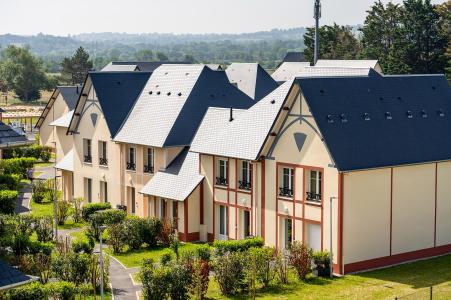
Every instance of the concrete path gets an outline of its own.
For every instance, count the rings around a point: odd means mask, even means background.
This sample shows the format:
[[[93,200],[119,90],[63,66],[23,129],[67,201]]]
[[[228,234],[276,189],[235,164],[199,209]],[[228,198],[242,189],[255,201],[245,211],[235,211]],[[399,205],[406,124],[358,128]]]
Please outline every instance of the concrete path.
[[[134,284],[131,278],[131,274],[138,272],[140,268],[126,268],[121,264],[114,258],[110,256],[110,267],[109,271],[110,277],[110,281],[112,285],[113,291],[114,300],[138,300],[137,293],[139,291],[141,291],[141,286]]]
[[[38,174],[40,175],[36,177],[39,179],[46,179],[44,180],[50,179],[54,179],[55,174],[55,170],[53,165],[49,165],[51,166],[38,167],[34,170],[37,172],[42,172],[42,174]]]
[[[24,184],[24,185],[19,194],[18,200],[16,204],[15,212],[19,214],[28,213],[30,212],[30,204],[32,193],[32,188],[31,184]]]

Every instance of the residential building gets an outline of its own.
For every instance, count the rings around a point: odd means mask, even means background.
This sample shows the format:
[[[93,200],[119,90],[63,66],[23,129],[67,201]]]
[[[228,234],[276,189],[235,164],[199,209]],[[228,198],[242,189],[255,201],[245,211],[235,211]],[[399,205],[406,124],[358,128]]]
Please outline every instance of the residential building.
[[[3,122],[2,115],[4,111],[1,107],[0,109],[0,161],[3,157],[3,152],[2,154],[3,149],[7,149],[8,148],[24,146],[33,143],[33,141],[28,140],[26,136],[22,133],[20,133],[4,123]]]

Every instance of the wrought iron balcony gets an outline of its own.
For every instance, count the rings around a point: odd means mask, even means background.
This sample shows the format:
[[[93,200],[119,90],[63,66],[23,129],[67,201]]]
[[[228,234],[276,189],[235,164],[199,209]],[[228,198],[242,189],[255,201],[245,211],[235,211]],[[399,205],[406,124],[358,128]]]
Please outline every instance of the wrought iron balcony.
[[[216,177],[216,185],[228,186],[226,185],[228,185],[227,180],[227,178],[221,177]]]
[[[293,195],[293,189],[291,189],[284,187],[280,187],[279,190],[279,196],[286,197],[292,197]]]
[[[144,165],[144,169],[143,167],[144,173],[154,173],[154,167],[150,165]]]
[[[108,160],[106,158],[100,157],[99,160],[99,165],[103,165],[104,166],[108,165]]]
[[[126,169],[129,170],[136,170],[136,164],[134,163],[127,162]]]
[[[240,180],[239,183],[239,189],[246,190],[251,190],[251,183],[245,180]]]
[[[84,162],[88,163],[92,163],[92,156],[90,155],[84,155]]]
[[[321,202],[322,199],[322,195],[320,194],[310,192],[306,192],[307,197],[306,198],[307,201],[316,202]]]

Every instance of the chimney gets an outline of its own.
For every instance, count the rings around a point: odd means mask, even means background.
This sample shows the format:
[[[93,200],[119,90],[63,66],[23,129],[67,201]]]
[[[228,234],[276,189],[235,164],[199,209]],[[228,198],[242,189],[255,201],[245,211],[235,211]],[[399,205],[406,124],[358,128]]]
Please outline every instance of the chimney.
[[[229,122],[232,122],[234,120],[233,117],[233,109],[231,106],[230,111],[230,115]]]
[[[313,65],[315,66],[319,57],[319,21],[321,17],[321,5],[320,0],[315,0],[314,9],[315,29],[314,51],[314,60]]]

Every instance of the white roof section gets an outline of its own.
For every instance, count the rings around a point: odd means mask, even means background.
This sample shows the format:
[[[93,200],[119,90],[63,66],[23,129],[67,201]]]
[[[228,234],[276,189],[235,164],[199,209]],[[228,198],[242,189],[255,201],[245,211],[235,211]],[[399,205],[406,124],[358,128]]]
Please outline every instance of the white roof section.
[[[232,63],[225,71],[230,82],[237,85],[238,88],[246,94],[253,99],[255,98],[256,85],[257,77],[258,63]]]
[[[114,64],[111,62],[105,66],[101,71],[117,72],[130,71],[136,71],[138,67],[137,65],[133,64]]]
[[[371,69],[369,68],[354,68],[332,67],[306,67],[294,76],[297,78],[303,77],[301,78],[327,77],[340,77],[363,76],[368,76]]]
[[[310,67],[310,63],[308,62],[283,62],[274,72],[271,76],[275,81],[280,82],[284,82],[293,79],[298,73],[303,72],[304,68]]]
[[[149,182],[145,185],[140,193],[180,201],[185,201],[193,191],[200,183],[203,180],[204,176],[199,174],[199,153],[188,152],[188,148],[182,151],[182,152],[166,170],[157,172]]]
[[[49,124],[50,126],[54,126],[68,128],[70,124],[74,111],[73,109],[66,114],[57,119]]]
[[[221,156],[239,158],[249,160],[257,160],[265,141],[293,85],[293,79],[286,82],[254,105],[246,111],[237,115],[231,123],[226,113],[221,114],[215,109],[209,110],[202,123],[194,139],[190,150],[194,152],[203,153]]]
[[[378,60],[333,60],[319,59],[316,64],[315,66],[318,67],[334,67],[353,68],[371,68],[375,69],[378,64]]]
[[[205,65],[181,65],[169,64],[158,67],[151,76],[122,127],[119,131],[114,140],[120,142],[158,147],[163,147],[167,137],[201,73]],[[166,95],[163,98],[158,93]]]
[[[74,170],[74,149],[72,148],[64,157],[64,158],[59,161],[55,166],[56,169],[69,171],[73,172]]]

